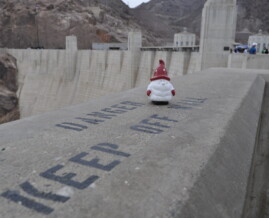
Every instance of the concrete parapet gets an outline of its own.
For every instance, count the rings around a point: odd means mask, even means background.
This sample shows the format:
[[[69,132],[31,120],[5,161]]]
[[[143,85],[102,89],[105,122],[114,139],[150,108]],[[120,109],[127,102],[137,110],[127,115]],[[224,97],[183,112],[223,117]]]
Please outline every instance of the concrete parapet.
[[[89,102],[17,121],[0,126],[0,159],[1,163],[0,204],[0,217],[42,218],[63,217],[69,218],[78,217],[112,218],[125,217],[191,217],[212,218],[241,217],[244,203],[262,102],[265,82],[258,72],[247,73],[237,70],[220,68],[172,79],[177,94],[168,105],[152,105],[146,97],[144,87],[135,89],[89,101]]]
[[[250,55],[248,54],[240,54],[234,53],[236,54],[231,54],[229,55],[228,64],[228,68],[232,68],[251,69],[269,69],[269,55],[265,54]]]
[[[232,68],[234,69],[226,68],[221,68],[221,72],[226,73],[230,73],[232,72],[238,74],[236,73],[247,74],[256,74],[262,76],[262,77],[266,82],[267,84],[269,81],[269,71],[268,69],[264,70],[266,69],[240,69]],[[216,70],[216,71],[220,68],[212,68],[209,70]]]

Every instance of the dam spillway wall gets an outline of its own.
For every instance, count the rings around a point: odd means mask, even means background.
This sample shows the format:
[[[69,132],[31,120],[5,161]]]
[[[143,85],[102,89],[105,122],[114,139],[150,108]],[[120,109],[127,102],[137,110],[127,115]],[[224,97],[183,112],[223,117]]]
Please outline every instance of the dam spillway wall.
[[[54,50],[14,49],[9,49],[6,51],[16,58],[19,72],[19,87],[18,96],[20,100],[20,108],[22,117],[25,117],[65,107],[71,105],[82,103],[94,98],[108,94],[121,91],[140,86],[145,86],[145,90],[154,69],[158,66],[159,59],[163,59],[166,63],[167,69],[171,77],[191,73],[197,70],[197,62],[199,53],[195,52],[152,51],[137,51],[135,60],[132,51],[122,51],[104,50],[100,51],[94,50]],[[129,67],[135,64],[135,68]]]

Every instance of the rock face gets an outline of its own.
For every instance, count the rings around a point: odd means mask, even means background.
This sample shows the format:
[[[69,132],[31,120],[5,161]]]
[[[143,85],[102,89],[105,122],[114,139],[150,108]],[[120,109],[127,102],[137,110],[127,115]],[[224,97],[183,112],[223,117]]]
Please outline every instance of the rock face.
[[[18,103],[19,101],[16,95],[16,92],[18,88],[17,82],[17,78],[18,72],[16,64],[16,59],[10,55],[8,54],[0,54],[0,124],[14,120],[20,119],[19,105]]]
[[[134,29],[140,29],[139,25],[135,22],[129,11],[131,9],[120,0],[36,0],[0,0],[0,47],[17,48],[39,47],[60,49],[65,47],[65,36],[70,35],[76,35],[78,39],[78,49],[87,49],[91,48],[92,42],[120,42],[127,41],[128,32]],[[147,30],[142,29],[145,40],[153,38]]]
[[[145,26],[154,32],[157,32],[159,37],[165,42],[171,42],[174,36],[174,33],[181,32],[184,27],[188,27],[188,30],[197,34],[198,35],[200,34],[201,16],[202,9],[206,0],[165,0],[167,1],[159,0],[152,0],[149,2],[141,5],[133,10],[132,11],[133,14],[139,22],[141,26]],[[147,17],[147,19],[143,18]]]
[[[201,17],[202,10],[206,0],[168,0],[164,1],[160,0],[152,0],[149,2],[143,4],[132,11],[134,15],[140,22],[141,26],[145,26],[153,31],[156,31],[160,33],[160,37],[167,41],[171,41],[174,33],[182,31],[184,27],[188,27],[190,32],[194,32],[198,36],[200,35]],[[238,9],[237,22],[237,32],[236,39],[244,44],[251,33],[257,33],[260,28],[265,32],[269,32],[269,7],[268,0],[237,0]],[[147,14],[147,20],[143,19]]]
[[[206,0],[155,0],[145,3],[134,9],[130,9],[120,0],[7,0],[0,0],[0,47],[17,48],[39,47],[59,49],[65,47],[65,36],[70,35],[76,35],[78,39],[78,49],[90,49],[93,42],[126,42],[127,38],[128,32],[132,30],[141,30],[143,34],[143,45],[162,45],[172,42],[174,34],[183,30],[184,27],[188,27],[188,31],[196,33],[198,40],[200,35],[201,17],[202,9]],[[260,28],[264,32],[269,31],[269,7],[268,0],[237,0],[238,6],[237,39],[245,42],[251,33],[257,33]]]

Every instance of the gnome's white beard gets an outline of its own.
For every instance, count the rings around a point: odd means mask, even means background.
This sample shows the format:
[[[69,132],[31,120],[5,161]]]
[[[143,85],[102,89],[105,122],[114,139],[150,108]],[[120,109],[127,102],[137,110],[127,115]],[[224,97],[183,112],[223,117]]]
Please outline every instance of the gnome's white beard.
[[[171,91],[175,89],[174,88],[173,85],[167,80],[161,79],[159,80],[155,80],[150,83],[146,89],[151,91],[149,98],[152,101],[156,101],[167,102],[171,100],[172,99],[172,95]]]

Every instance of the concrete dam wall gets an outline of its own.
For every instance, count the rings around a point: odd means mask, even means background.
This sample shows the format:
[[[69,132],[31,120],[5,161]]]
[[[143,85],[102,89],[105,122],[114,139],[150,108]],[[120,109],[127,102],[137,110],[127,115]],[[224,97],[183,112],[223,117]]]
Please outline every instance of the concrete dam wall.
[[[159,59],[163,59],[166,63],[167,69],[171,77],[194,72],[197,68],[199,53],[195,52],[147,51],[140,52],[104,50],[105,51],[89,50],[43,50],[21,49],[8,49],[7,52],[14,56],[17,60],[17,64],[19,69],[19,87],[18,96],[20,100],[20,106],[21,116],[25,117],[45,112],[88,101],[89,99],[94,98],[140,86],[146,86],[153,71],[157,66]]]
[[[52,218],[59,217],[72,218],[76,217],[113,218],[150,218],[154,217],[169,218],[248,218],[243,215],[249,184],[250,173],[259,125],[265,87],[267,82],[263,74],[269,75],[269,71],[230,69],[217,68],[190,75],[174,78],[173,83],[177,90],[177,94],[168,105],[155,105],[149,102],[142,87],[91,100],[85,103],[0,125],[0,173],[1,177],[0,188],[0,217],[11,218]]]

